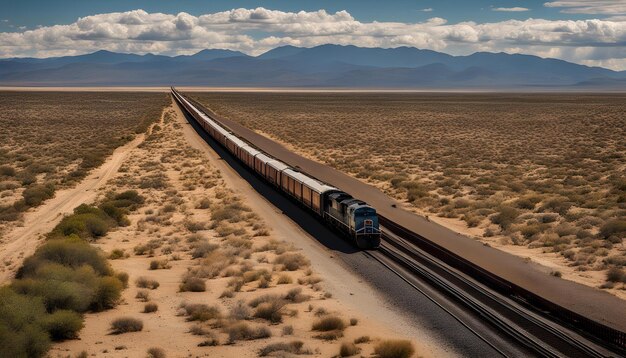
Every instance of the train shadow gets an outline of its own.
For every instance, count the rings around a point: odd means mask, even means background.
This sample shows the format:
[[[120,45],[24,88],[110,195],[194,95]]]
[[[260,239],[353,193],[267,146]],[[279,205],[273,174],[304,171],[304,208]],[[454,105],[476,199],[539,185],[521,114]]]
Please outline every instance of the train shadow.
[[[362,251],[349,242],[347,238],[336,233],[328,227],[320,220],[313,216],[313,214],[307,211],[290,198],[267,183],[251,170],[245,166],[235,157],[217,142],[181,107],[180,108],[187,121],[208,145],[230,166],[262,196],[298,225],[311,236],[328,248],[346,254],[358,253]]]

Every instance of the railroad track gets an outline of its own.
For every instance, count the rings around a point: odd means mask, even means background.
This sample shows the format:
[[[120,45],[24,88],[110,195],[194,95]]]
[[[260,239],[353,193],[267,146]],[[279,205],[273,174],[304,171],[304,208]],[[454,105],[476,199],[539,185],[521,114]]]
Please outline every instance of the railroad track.
[[[391,270],[449,313],[458,321],[502,355],[507,355],[473,329],[461,319],[442,306],[432,297],[411,282],[406,273],[414,275],[425,281],[436,289],[456,302],[528,350],[541,357],[609,357],[617,355],[589,341],[577,334],[562,327],[507,297],[497,294],[490,289],[418,248],[387,229],[383,228],[383,241],[378,252],[368,252],[368,254]],[[403,270],[388,264],[385,258],[390,259]]]

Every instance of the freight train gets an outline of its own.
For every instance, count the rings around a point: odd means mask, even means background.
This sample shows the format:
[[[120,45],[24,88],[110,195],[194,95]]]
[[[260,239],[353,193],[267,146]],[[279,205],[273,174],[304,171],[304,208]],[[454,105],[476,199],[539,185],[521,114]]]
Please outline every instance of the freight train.
[[[337,188],[316,179],[274,158],[237,136],[192,104],[172,87],[171,90],[174,97],[209,135],[249,168],[274,187],[282,191],[330,225],[347,236],[361,249],[376,249],[380,244],[381,234],[376,210],[366,203],[353,197]]]

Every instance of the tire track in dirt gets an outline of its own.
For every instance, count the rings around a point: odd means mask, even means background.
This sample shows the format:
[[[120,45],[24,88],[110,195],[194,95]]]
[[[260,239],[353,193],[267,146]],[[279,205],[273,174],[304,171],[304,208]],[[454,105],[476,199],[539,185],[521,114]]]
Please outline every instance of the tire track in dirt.
[[[25,213],[23,226],[16,227],[5,235],[0,245],[0,285],[4,284],[12,278],[24,259],[34,253],[46,233],[50,232],[64,216],[72,212],[74,208],[83,203],[93,202],[99,193],[99,189],[117,172],[128,156],[130,152],[145,140],[146,136],[152,132],[153,124],[146,133],[139,134],[131,141],[120,147],[116,148],[101,166],[91,171],[89,175],[74,187],[57,191],[54,197],[38,207]],[[165,111],[171,106],[169,106],[162,111],[159,124],[163,123]]]

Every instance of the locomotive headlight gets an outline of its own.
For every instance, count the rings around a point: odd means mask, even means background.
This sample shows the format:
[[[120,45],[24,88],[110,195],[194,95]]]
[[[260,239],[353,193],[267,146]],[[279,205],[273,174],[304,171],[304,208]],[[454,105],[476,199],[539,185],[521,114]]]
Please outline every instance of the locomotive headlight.
[[[367,226],[373,226],[373,221],[371,219],[367,219],[365,220],[364,221],[364,225]]]

